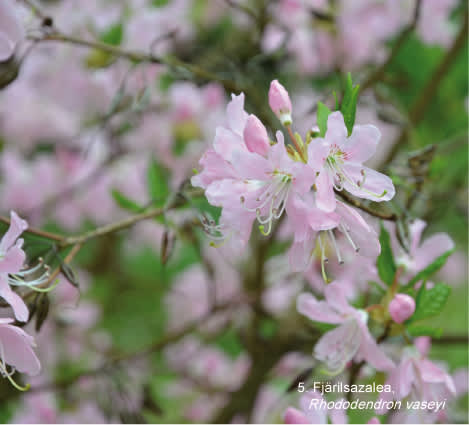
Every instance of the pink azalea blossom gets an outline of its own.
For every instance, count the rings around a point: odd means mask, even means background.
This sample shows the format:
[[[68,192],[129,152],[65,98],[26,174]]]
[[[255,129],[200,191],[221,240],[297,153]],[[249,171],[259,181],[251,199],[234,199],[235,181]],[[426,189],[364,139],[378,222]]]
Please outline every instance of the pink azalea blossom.
[[[10,279],[9,275],[21,275],[21,270],[25,261],[26,256],[22,248],[23,240],[18,238],[27,228],[27,223],[19,217],[16,213],[12,211],[10,216],[11,220],[9,228],[0,241],[0,296],[11,305],[17,319],[21,321],[27,321],[29,314],[27,307],[22,298],[13,291],[10,287]]]
[[[368,315],[364,310],[356,309],[349,305],[341,290],[341,283],[337,281],[327,286],[324,292],[325,301],[318,301],[313,295],[306,293],[301,294],[297,301],[297,308],[299,312],[314,321],[340,325],[334,329],[324,334],[317,343],[314,350],[315,357],[324,363],[328,370],[333,373],[340,373],[349,361],[353,360],[357,362],[364,360],[378,370],[386,371],[391,370],[394,366],[393,362],[382,352],[367,327]]]
[[[410,236],[409,254],[405,252],[395,240],[393,245],[396,253],[397,264],[404,267],[405,271],[408,275],[413,275],[425,268],[433,262],[440,256],[454,248],[454,243],[446,233],[437,233],[422,241],[421,240],[422,234],[426,226],[424,221],[417,219],[409,226]]]
[[[28,374],[33,376],[38,374],[40,370],[40,363],[33,350],[34,345],[35,346],[33,338],[21,329],[12,325],[13,319],[4,319],[0,318],[0,375],[8,378],[12,380],[11,376],[15,370],[19,372]],[[10,371],[6,368],[9,364],[13,369]]]
[[[336,204],[336,211],[332,213],[326,213],[303,202],[301,209],[296,203],[294,231],[294,241],[289,252],[292,268],[296,270],[303,270],[309,266],[317,244],[321,263],[322,277],[326,280],[324,267],[328,259],[326,255],[326,244],[330,244],[332,252],[336,255],[339,264],[343,264],[342,250],[337,239],[340,235],[355,252],[367,258],[376,259],[380,252],[380,246],[376,232],[366,222],[356,210],[338,200]]]
[[[392,370],[387,378],[386,385],[391,385],[393,392],[382,392],[380,395],[380,400],[388,401],[393,400],[401,400],[409,396],[417,400],[436,401],[440,401],[441,390],[445,390],[454,396],[456,392],[456,390],[453,380],[450,375],[426,357],[426,353],[427,349],[421,351],[418,346],[405,348],[399,365]],[[376,413],[381,414],[386,412],[385,407]]]
[[[336,203],[334,190],[346,190],[355,196],[379,202],[391,200],[395,193],[394,185],[389,177],[361,164],[370,158],[374,153],[380,138],[380,131],[372,125],[355,125],[351,137],[347,137],[347,131],[341,111],[336,111],[329,115],[327,123],[327,131],[325,137],[315,139],[310,143],[308,155],[312,155],[316,158],[322,158],[323,166],[316,180],[316,186],[317,190],[316,197],[317,206],[325,211],[334,211]]]
[[[320,403],[325,401],[322,395],[315,391],[303,394],[299,401],[300,409],[297,409],[293,407],[288,407],[284,414],[284,424],[327,424],[329,419],[331,424],[344,424],[348,423],[348,419],[343,409],[334,409],[320,408]]]

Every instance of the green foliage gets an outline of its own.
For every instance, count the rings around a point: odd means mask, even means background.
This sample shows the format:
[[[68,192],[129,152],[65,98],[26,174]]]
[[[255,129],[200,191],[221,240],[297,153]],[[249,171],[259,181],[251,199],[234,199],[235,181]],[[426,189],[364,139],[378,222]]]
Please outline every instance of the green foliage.
[[[348,73],[346,81],[345,91],[343,100],[340,107],[340,111],[342,112],[349,136],[351,135],[355,121],[357,103],[358,99],[359,89],[359,85],[353,85],[352,77],[350,73]]]
[[[123,39],[124,34],[124,30],[122,22],[118,22],[110,27],[102,33],[100,34],[99,39],[101,42],[115,46],[120,45]]]
[[[134,201],[125,196],[123,193],[116,189],[113,189],[111,193],[113,198],[119,207],[130,212],[136,213],[141,212],[142,208],[141,206],[140,206]]]
[[[163,207],[170,193],[170,189],[168,183],[168,179],[166,170],[157,162],[155,160],[151,160],[147,170],[147,176],[148,192],[153,204],[158,207]]]
[[[381,247],[381,252],[377,260],[378,274],[382,281],[388,285],[392,285],[396,272],[396,267],[392,250],[391,246],[390,235],[381,223],[379,239]]]
[[[443,330],[441,327],[436,328],[428,325],[412,324],[407,327],[407,332],[413,337],[425,336],[429,336],[433,338],[437,338],[441,337]]]
[[[170,0],[152,0],[151,5],[154,7],[158,7],[156,8],[167,6],[169,4]]]
[[[455,250],[450,250],[439,257],[433,262],[425,268],[416,274],[408,283],[404,288],[404,290],[411,289],[417,282],[421,281],[425,282],[445,264],[448,258]]]
[[[442,311],[452,289],[447,285],[442,283],[438,283],[429,290],[423,283],[418,293],[416,299],[416,309],[414,313],[407,323],[411,323],[438,315]]]
[[[326,105],[319,101],[317,107],[317,124],[318,126],[320,131],[319,135],[320,137],[324,137],[326,133],[327,129],[327,123],[328,117],[331,113],[331,111]]]

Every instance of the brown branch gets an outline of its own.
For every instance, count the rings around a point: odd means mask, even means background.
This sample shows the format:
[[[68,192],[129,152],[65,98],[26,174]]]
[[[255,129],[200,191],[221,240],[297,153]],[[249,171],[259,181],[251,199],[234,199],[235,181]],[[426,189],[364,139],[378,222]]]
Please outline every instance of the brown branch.
[[[400,50],[416,27],[417,25],[420,14],[422,0],[416,0],[414,10],[413,17],[411,23],[404,29],[396,40],[390,53],[387,59],[377,68],[372,72],[369,76],[360,86],[360,91],[362,92],[368,88],[372,86],[377,82],[383,78],[385,72],[389,65],[393,62]]]
[[[60,235],[53,233],[34,228],[30,227],[24,231],[27,233],[44,238],[57,242],[62,242],[64,239],[64,237]],[[0,216],[0,222],[2,222],[8,225],[10,225],[10,219],[6,218],[7,217]]]
[[[457,57],[461,48],[465,45],[468,34],[468,17],[466,13],[464,17],[464,22],[455,40],[432,75],[429,78],[426,84],[420,94],[410,108],[408,116],[410,125],[414,126],[420,123],[423,118],[425,113],[437,91],[441,83]],[[382,164],[387,164],[391,162],[408,139],[410,127],[405,127],[401,132]]]
[[[398,217],[395,213],[383,212],[377,211],[373,209],[362,203],[347,193],[343,191],[336,191],[336,194],[349,203],[355,207],[364,211],[370,215],[384,220],[391,221],[396,221]]]

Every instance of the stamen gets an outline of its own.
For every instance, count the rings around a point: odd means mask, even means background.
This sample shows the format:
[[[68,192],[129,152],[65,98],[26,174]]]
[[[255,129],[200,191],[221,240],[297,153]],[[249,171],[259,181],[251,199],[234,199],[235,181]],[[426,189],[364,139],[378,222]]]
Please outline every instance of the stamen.
[[[325,263],[329,261],[325,255],[325,250],[322,239],[322,233],[321,231],[318,235],[318,240],[321,253],[321,271],[323,279],[326,283],[330,283],[330,280],[327,275],[325,269]]]
[[[346,225],[341,224],[341,229],[346,236],[347,239],[355,251],[358,253],[360,249],[354,242],[349,233],[349,230],[344,226]]]
[[[340,265],[343,265],[344,263],[343,259],[342,259],[340,251],[337,244],[336,239],[334,235],[333,230],[327,230],[328,233],[333,245],[336,252],[337,258]]]

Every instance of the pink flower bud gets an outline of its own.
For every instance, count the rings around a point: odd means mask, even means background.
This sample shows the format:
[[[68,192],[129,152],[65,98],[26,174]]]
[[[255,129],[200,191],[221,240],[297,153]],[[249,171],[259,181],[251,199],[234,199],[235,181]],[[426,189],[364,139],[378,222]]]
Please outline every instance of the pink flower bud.
[[[431,346],[431,338],[427,336],[420,336],[422,337],[415,338],[414,343],[415,346],[419,352],[422,356],[427,356],[430,350]]]
[[[280,120],[282,124],[286,126],[292,124],[292,118],[291,114],[292,110],[292,106],[290,98],[288,93],[284,87],[277,80],[271,81],[269,92],[269,104],[272,110]]]
[[[367,423],[368,424],[380,424],[380,423],[379,419],[375,416],[376,417],[372,417]]]
[[[402,294],[397,294],[392,300],[389,305],[389,312],[391,317],[395,322],[400,324],[407,320],[407,319],[411,317],[415,310],[415,302],[413,298],[408,295]]]
[[[259,119],[254,115],[250,115],[247,120],[243,133],[245,143],[249,151],[257,153],[263,156],[265,156],[270,149],[270,145],[268,136],[267,131],[265,127]]]

